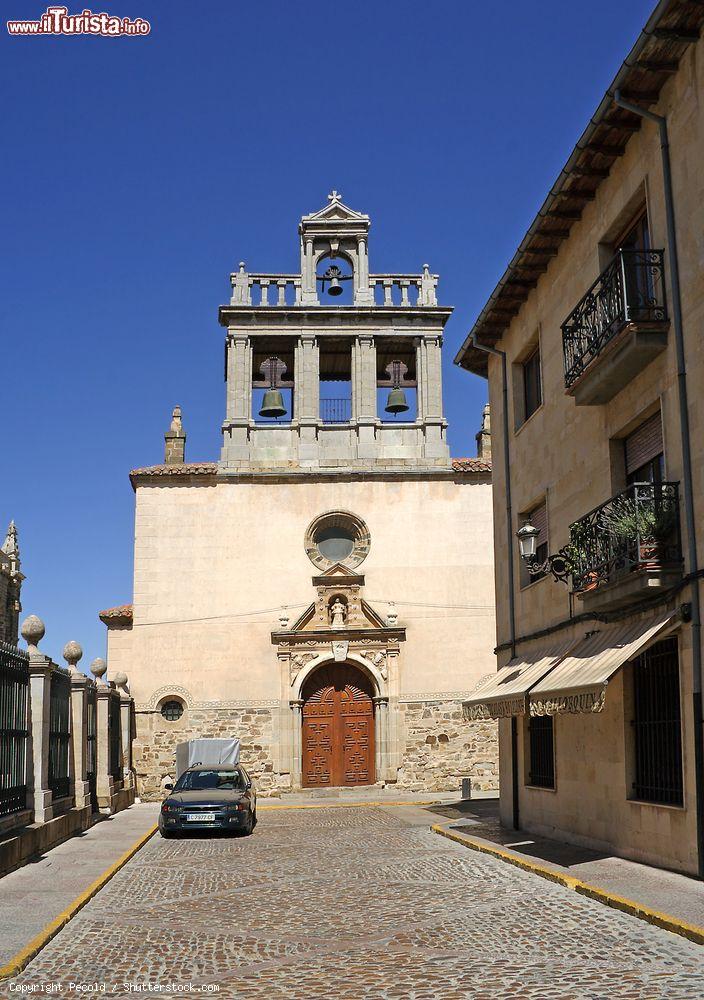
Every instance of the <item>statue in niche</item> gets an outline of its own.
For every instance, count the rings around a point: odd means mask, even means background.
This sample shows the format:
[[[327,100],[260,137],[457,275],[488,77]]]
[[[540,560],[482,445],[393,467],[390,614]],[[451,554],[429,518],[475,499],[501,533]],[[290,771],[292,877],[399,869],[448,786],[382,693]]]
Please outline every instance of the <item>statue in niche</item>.
[[[330,606],[330,623],[333,628],[340,628],[345,627],[345,625],[347,614],[347,608],[343,601],[338,596]]]

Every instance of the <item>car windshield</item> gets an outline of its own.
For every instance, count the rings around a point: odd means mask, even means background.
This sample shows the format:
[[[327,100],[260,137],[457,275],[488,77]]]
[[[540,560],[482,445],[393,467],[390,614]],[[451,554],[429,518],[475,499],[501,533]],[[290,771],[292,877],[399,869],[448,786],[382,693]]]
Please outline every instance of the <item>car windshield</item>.
[[[244,776],[240,770],[203,769],[195,771],[187,771],[180,777],[175,786],[174,791],[209,790],[244,790],[245,784]]]

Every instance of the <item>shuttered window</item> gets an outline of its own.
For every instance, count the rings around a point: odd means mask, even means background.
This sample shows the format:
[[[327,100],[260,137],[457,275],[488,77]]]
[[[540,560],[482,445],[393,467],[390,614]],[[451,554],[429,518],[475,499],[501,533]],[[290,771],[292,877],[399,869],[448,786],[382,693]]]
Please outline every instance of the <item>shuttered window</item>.
[[[637,481],[639,477],[635,475],[642,470],[644,481],[659,477],[653,474],[662,466],[663,446],[662,424],[660,410],[634,430],[624,441],[626,474],[630,481]]]

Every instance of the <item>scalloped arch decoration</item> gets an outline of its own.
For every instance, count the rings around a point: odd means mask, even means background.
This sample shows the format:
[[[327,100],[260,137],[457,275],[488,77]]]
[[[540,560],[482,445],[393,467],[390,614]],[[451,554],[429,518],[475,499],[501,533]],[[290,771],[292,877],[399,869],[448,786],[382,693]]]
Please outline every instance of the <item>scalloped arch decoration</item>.
[[[147,708],[152,709],[157,709],[162,702],[171,698],[182,700],[186,708],[191,708],[194,703],[193,697],[189,691],[185,687],[177,685],[168,685],[160,688],[153,692],[146,704]]]

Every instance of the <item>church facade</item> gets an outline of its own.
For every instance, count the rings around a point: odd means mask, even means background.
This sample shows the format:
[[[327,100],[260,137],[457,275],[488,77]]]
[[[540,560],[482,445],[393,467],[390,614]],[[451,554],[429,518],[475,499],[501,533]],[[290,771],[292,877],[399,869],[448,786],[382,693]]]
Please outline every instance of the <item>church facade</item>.
[[[231,277],[232,299],[218,311],[225,334],[226,409],[219,462],[187,463],[180,409],[174,410],[162,465],[132,471],[136,507],[133,603],[100,612],[107,628],[110,671],[127,672],[136,706],[135,768],[142,797],[157,798],[174,769],[174,747],[183,740],[203,736],[238,736],[243,758],[263,795],[293,789],[380,784],[416,790],[456,789],[468,777],[476,790],[497,788],[496,723],[462,721],[462,701],[492,666],[495,629],[493,592],[491,466],[487,456],[488,414],[478,458],[451,459],[443,413],[441,359],[443,330],[452,310],[436,304],[437,278],[426,264],[419,275],[369,273],[369,217],[347,207],[334,191],[324,208],[300,220],[301,271],[297,274],[253,274],[242,263]]]

